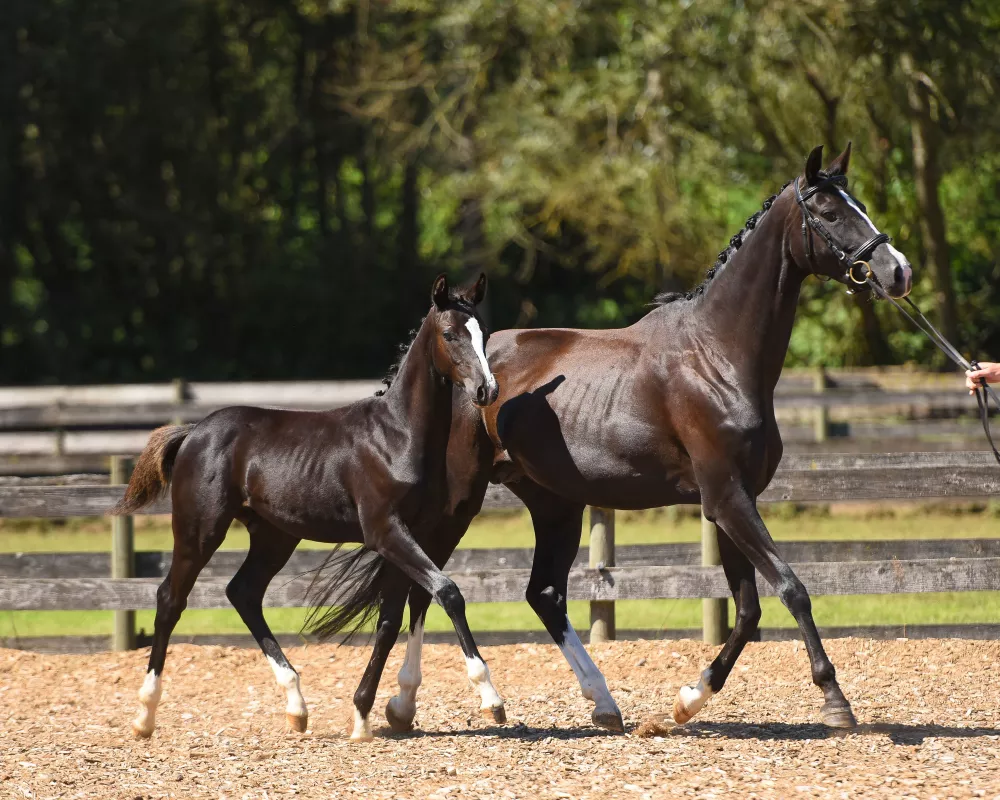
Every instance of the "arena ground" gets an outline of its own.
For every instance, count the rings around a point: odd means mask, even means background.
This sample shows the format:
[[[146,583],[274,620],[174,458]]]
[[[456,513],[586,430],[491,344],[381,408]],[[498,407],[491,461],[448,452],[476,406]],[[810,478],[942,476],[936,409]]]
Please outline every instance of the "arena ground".
[[[800,643],[750,644],[726,687],[690,725],[678,727],[658,722],[671,706],[677,687],[694,679],[717,649],[689,641],[619,642],[591,647],[625,716],[628,734],[615,735],[594,729],[572,673],[554,646],[518,645],[483,649],[506,705],[509,723],[499,727],[480,718],[457,646],[426,646],[415,732],[390,736],[382,714],[404,652],[399,646],[392,655],[374,713],[376,740],[363,743],[348,740],[352,695],[369,654],[368,647],[311,646],[290,651],[310,707],[310,730],[302,736],[284,731],[284,699],[264,658],[255,650],[177,645],[169,651],[156,734],[148,741],[133,740],[129,726],[148,651],[66,657],[0,649],[0,796],[7,798],[333,798],[642,798],[647,797],[1000,798],[1000,642],[948,641],[881,641],[842,639],[827,644],[862,727],[844,735],[818,725],[821,695],[808,678],[808,661]]]

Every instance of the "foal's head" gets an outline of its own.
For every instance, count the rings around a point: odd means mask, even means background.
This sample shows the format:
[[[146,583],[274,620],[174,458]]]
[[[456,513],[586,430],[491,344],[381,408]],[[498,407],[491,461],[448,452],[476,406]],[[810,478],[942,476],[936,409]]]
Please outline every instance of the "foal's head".
[[[492,404],[498,398],[499,388],[486,359],[485,346],[489,334],[476,309],[485,296],[488,281],[483,273],[472,287],[465,289],[450,289],[446,275],[440,274],[432,286],[433,307],[427,321],[433,328],[432,360],[435,371],[453,384],[462,386],[476,405],[482,407]]]
[[[867,288],[866,276],[875,281],[892,297],[902,297],[910,292],[912,281],[912,269],[906,257],[891,245],[887,236],[881,234],[867,214],[864,205],[851,196],[846,188],[851,149],[849,145],[826,169],[822,170],[822,146],[816,147],[808,158],[803,176],[797,179],[793,187],[801,215],[796,214],[796,224],[805,223],[804,235],[796,232],[791,239],[792,252],[797,263],[807,271],[833,278],[856,290]]]

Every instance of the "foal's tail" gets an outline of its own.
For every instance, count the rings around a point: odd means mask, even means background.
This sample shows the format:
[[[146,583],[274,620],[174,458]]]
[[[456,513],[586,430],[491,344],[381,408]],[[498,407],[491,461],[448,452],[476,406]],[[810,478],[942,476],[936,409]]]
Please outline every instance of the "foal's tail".
[[[371,620],[376,616],[389,585],[395,581],[405,580],[382,556],[363,547],[344,549],[337,544],[317,570],[306,593],[306,599],[310,609],[302,629],[323,641],[344,633],[343,643],[348,642]]]
[[[180,446],[195,425],[162,426],[152,432],[147,445],[138,458],[124,496],[108,513],[112,515],[131,514],[151,504],[160,498],[170,483],[173,464]]]

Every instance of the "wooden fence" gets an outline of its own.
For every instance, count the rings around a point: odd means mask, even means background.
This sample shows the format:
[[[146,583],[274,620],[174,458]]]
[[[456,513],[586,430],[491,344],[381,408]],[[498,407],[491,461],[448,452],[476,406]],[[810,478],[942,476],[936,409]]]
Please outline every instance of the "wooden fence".
[[[0,387],[0,474],[64,474],[68,472],[107,471],[109,455],[140,452],[151,428],[167,423],[197,421],[218,408],[236,404],[266,405],[302,408],[334,408],[371,395],[380,384],[374,381],[325,381],[251,383],[202,383],[177,380],[172,383],[73,387]],[[977,404],[963,392],[958,375],[886,369],[858,371],[784,371],[776,390],[775,407],[789,452],[822,452],[831,450],[894,451],[968,449],[981,435],[974,420]],[[919,418],[919,427],[904,421]]]
[[[569,599],[591,602],[591,640],[615,637],[614,604],[617,600],[702,598],[706,601],[704,638],[717,643],[725,634],[725,600],[730,594],[712,546],[713,536],[704,536],[702,545],[662,545],[614,548],[614,512],[592,509],[590,549],[582,553],[570,574]],[[782,550],[812,594],[876,594],[1000,590],[1000,542],[991,539],[925,542],[781,543]],[[762,500],[793,502],[991,497],[1000,492],[1000,470],[989,453],[910,453],[906,454],[787,456]],[[117,521],[112,554],[77,554],[0,556],[0,610],[116,610],[116,647],[129,647],[134,640],[134,624],[127,615],[134,609],[154,608],[156,588],[167,567],[167,553],[132,553],[130,522]],[[67,517],[100,515],[121,497],[122,486],[92,485],[86,477],[54,486],[30,481],[0,486],[0,517]],[[521,601],[528,580],[530,551],[522,550],[457,551],[448,568],[469,602]],[[266,606],[300,606],[310,578],[301,574],[317,566],[322,552],[299,551],[265,597]],[[195,608],[227,607],[224,587],[244,553],[218,552],[193,591],[188,606]],[[484,505],[486,509],[516,508],[521,504],[505,487],[491,487]],[[168,513],[169,501],[162,501],[144,513]],[[761,594],[770,594],[770,588],[760,583]],[[116,478],[123,478],[127,470],[117,469]]]

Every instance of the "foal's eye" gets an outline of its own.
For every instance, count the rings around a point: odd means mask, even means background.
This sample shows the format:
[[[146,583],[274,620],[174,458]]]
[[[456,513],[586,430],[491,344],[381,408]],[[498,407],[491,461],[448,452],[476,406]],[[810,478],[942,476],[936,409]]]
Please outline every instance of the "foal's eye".
[[[442,335],[445,341],[451,342],[456,341],[457,337],[453,331],[449,329],[445,329]]]
[[[835,222],[838,220],[838,216],[836,212],[832,211],[823,211],[822,214],[823,218],[830,222]]]

